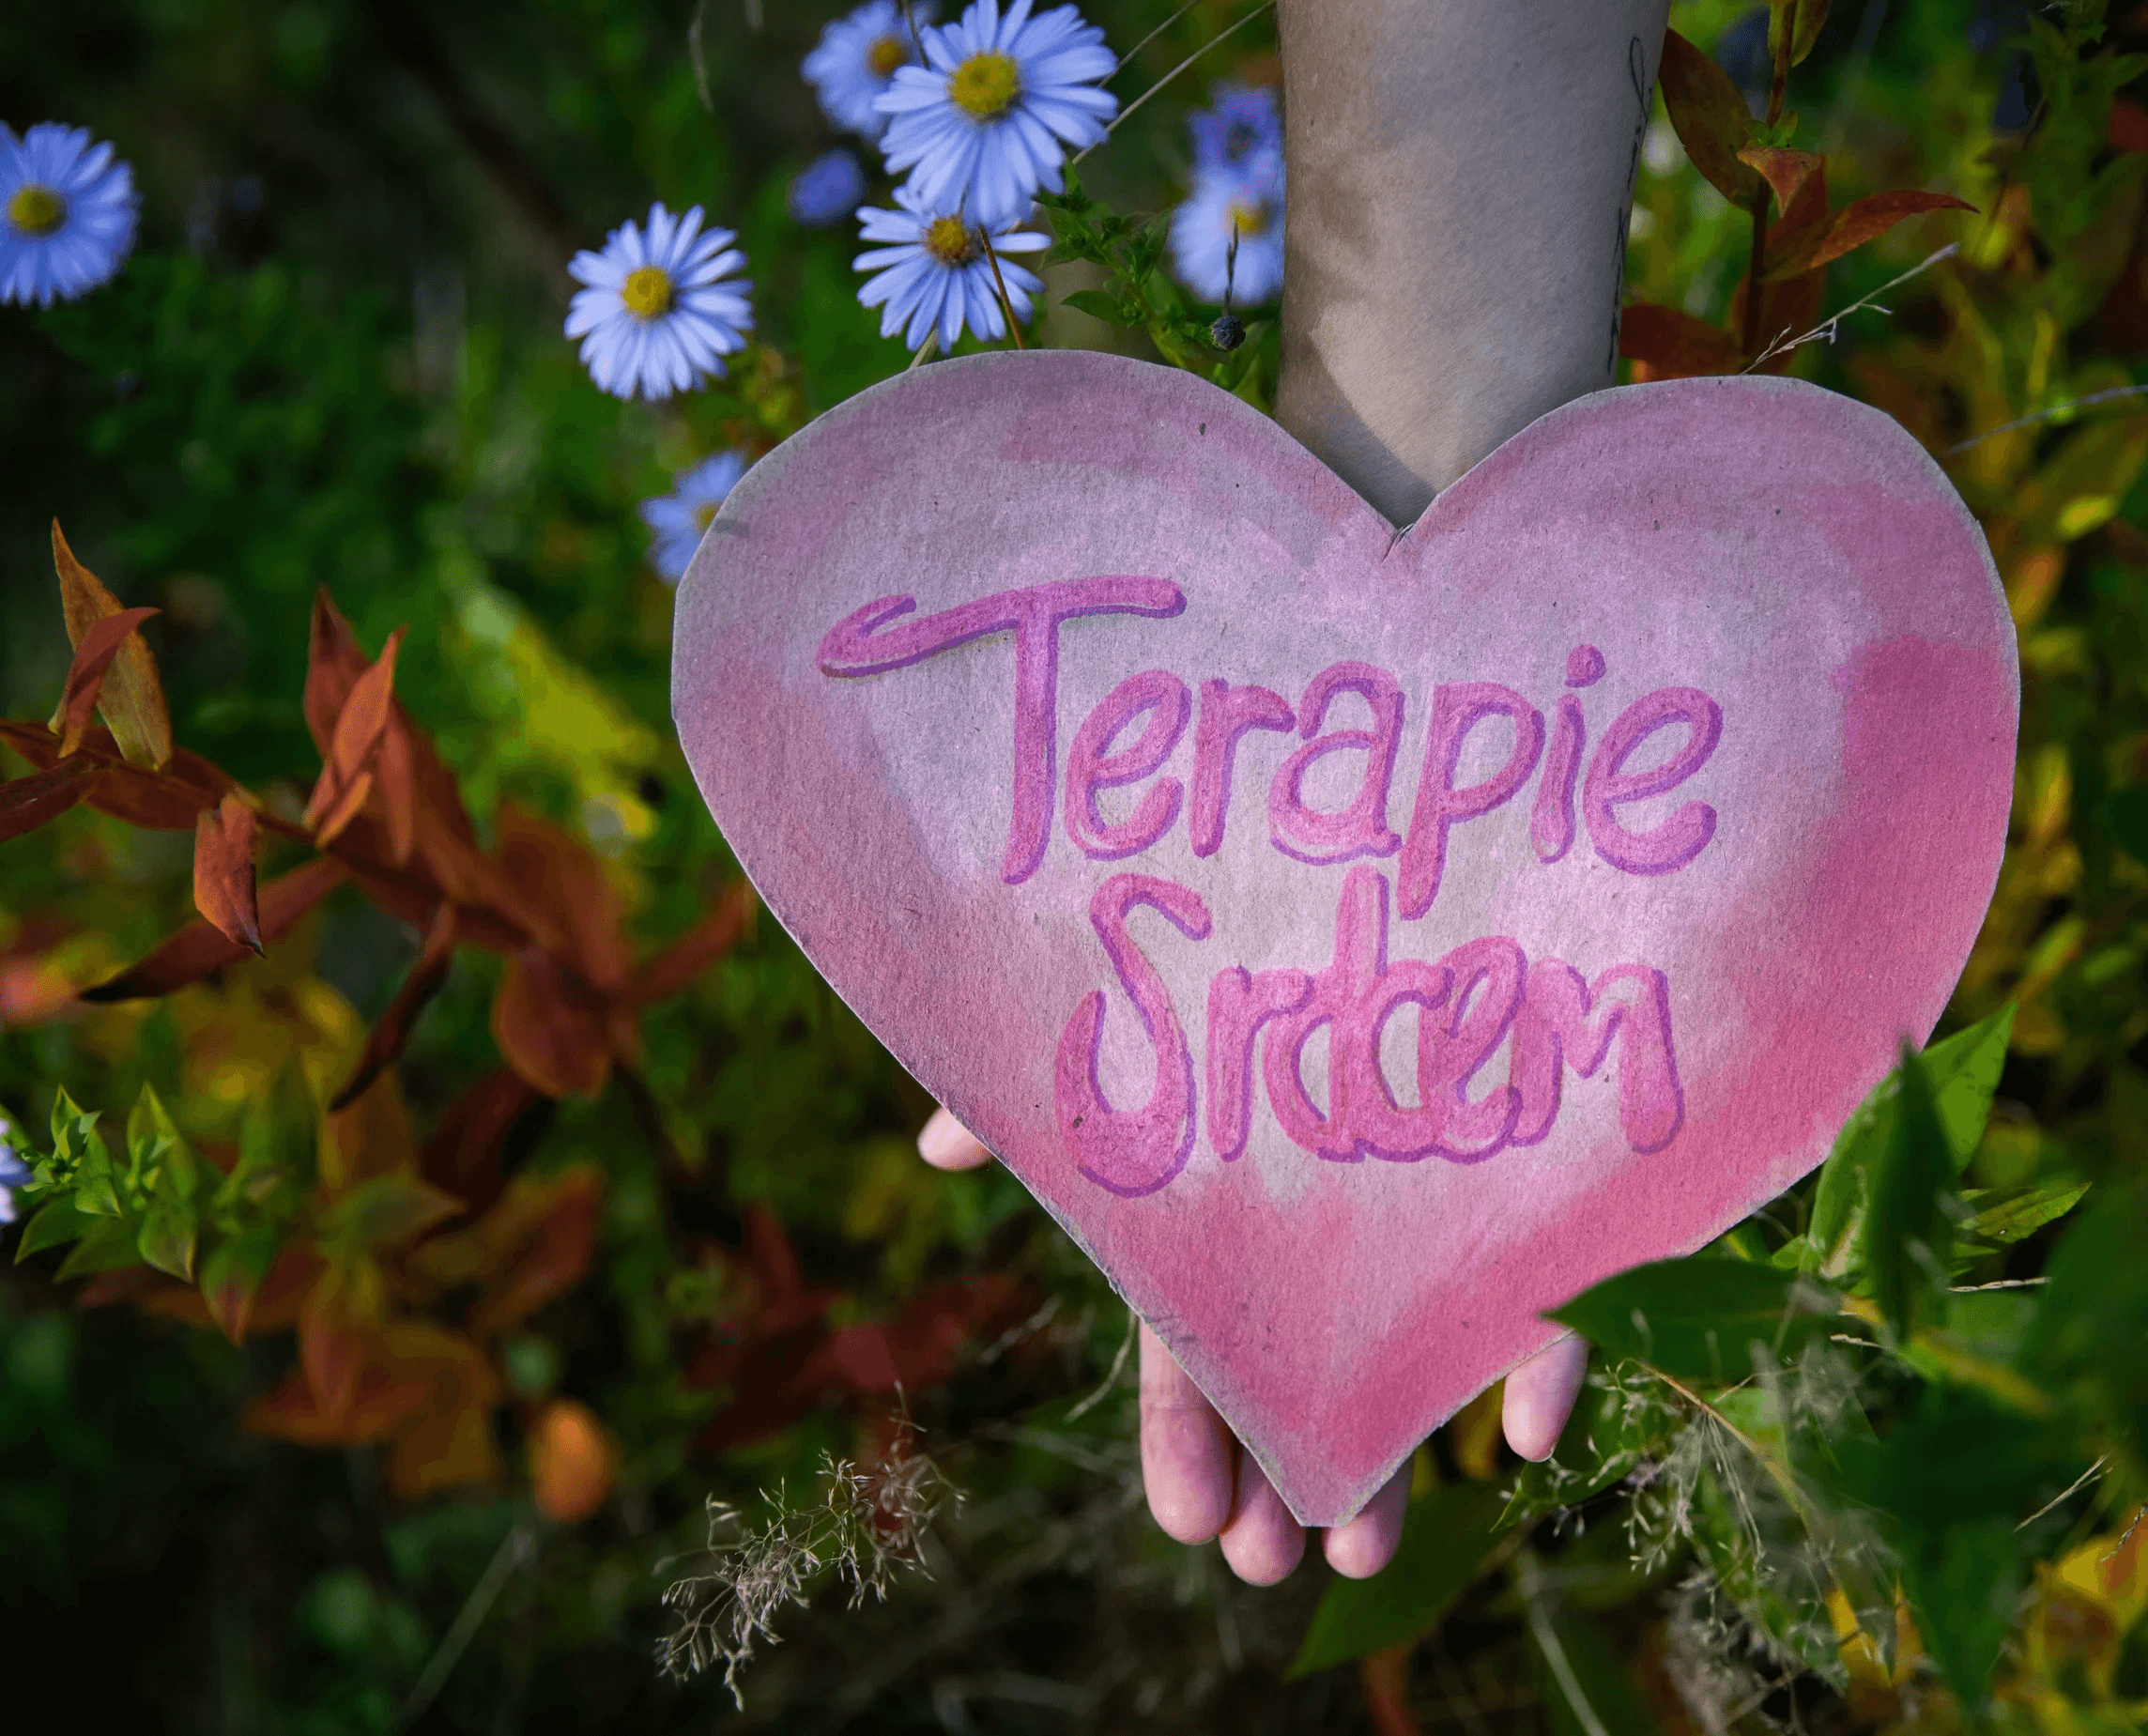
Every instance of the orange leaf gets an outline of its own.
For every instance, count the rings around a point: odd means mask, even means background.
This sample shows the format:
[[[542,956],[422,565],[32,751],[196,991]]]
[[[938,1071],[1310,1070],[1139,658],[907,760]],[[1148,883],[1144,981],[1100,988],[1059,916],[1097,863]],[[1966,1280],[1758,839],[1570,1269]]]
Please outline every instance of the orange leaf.
[[[1790,212],[1799,192],[1810,176],[1824,167],[1824,158],[1821,154],[1754,144],[1744,146],[1737,154],[1739,160],[1756,170],[1769,184],[1785,217]]]
[[[1623,309],[1620,331],[1620,354],[1635,363],[1635,378],[1661,379],[1736,373],[1745,361],[1739,341],[1731,333],[1680,311],[1636,301]]]
[[[336,723],[350,696],[351,690],[369,665],[347,622],[335,608],[325,587],[317,591],[311,626],[308,668],[302,708],[317,750],[326,761]]]
[[[384,1363],[397,1377],[426,1379],[428,1399],[398,1436],[388,1469],[392,1492],[407,1499],[456,1485],[495,1481],[500,1469],[491,1414],[499,1398],[499,1380],[487,1360],[468,1341],[424,1324],[407,1323],[390,1329],[383,1341]]]
[[[479,1227],[490,1252],[489,1266],[499,1272],[470,1312],[471,1330],[485,1338],[515,1326],[580,1283],[594,1252],[603,1187],[602,1174],[592,1166],[578,1165],[536,1182],[518,1181]]]
[[[606,1432],[591,1409],[571,1399],[556,1398],[544,1407],[530,1429],[529,1447],[533,1497],[540,1511],[558,1523],[574,1524],[591,1515],[603,1506],[615,1478],[616,1454]]]
[[[399,868],[408,865],[416,843],[418,797],[410,728],[398,706],[392,708],[374,765],[376,786],[382,799],[391,861]]]
[[[70,759],[54,766],[0,785],[0,842],[34,830],[71,808],[84,795],[96,768],[81,760]]]
[[[330,1429],[343,1425],[358,1394],[360,1379],[367,1360],[369,1334],[350,1305],[347,1283],[332,1268],[321,1274],[300,1308],[299,1323],[300,1360],[305,1380],[322,1420]]]
[[[553,1098],[574,1093],[595,1095],[607,1080],[611,1060],[607,1005],[575,974],[539,946],[528,946],[509,957],[492,1011],[492,1031],[503,1057],[534,1087]]]
[[[306,823],[315,828],[316,841],[325,848],[349,823],[363,805],[374,778],[370,766],[387,729],[391,705],[394,665],[404,632],[400,628],[391,634],[380,656],[353,684],[334,724],[320,776],[304,814]]]
[[[1823,226],[1803,235],[1786,256],[1772,262],[1765,280],[1772,283],[1821,267],[1881,235],[1905,219],[1925,212],[1948,208],[1974,211],[1978,208],[1952,195],[1906,190],[1869,195],[1852,202]]]
[[[179,929],[137,964],[103,984],[83,991],[78,998],[94,1004],[160,996],[196,982],[245,957],[245,948],[206,921],[198,918]],[[265,945],[279,941],[301,916],[345,879],[344,866],[327,857],[315,857],[262,886],[258,894],[259,931]]]
[[[330,1111],[341,1110],[362,1093],[381,1072],[400,1056],[420,1014],[443,987],[453,961],[455,929],[455,906],[444,901],[436,913],[420,955],[388,1008],[375,1023],[352,1076],[330,1102]]]
[[[100,707],[101,692],[115,656],[141,622],[161,612],[153,607],[141,607],[100,617],[90,622],[77,641],[61,699],[51,726],[61,737],[61,757],[71,756],[80,748],[92,713]]]
[[[1741,205],[1749,204],[1757,181],[1754,170],[1739,161],[1739,152],[1751,141],[1756,128],[1744,98],[1732,78],[1707,54],[1674,30],[1666,30],[1658,79],[1671,123],[1695,169],[1726,197]]]
[[[432,1382],[375,1364],[361,1371],[347,1406],[333,1419],[323,1411],[302,1371],[294,1372],[280,1389],[251,1406],[244,1418],[246,1427],[256,1433],[301,1444],[321,1447],[356,1444],[385,1439],[428,1405],[434,1395]]]
[[[122,754],[128,761],[160,770],[172,755],[173,744],[169,714],[155,661],[146,641],[137,636],[125,638],[97,702]],[[70,642],[79,652],[93,623],[122,612],[118,600],[73,555],[55,518],[52,527],[52,543],[65,621]]]
[[[197,910],[220,933],[259,955],[264,949],[259,929],[254,859],[256,826],[254,812],[236,792],[225,794],[218,806],[201,810],[197,824],[193,869],[193,895]]]

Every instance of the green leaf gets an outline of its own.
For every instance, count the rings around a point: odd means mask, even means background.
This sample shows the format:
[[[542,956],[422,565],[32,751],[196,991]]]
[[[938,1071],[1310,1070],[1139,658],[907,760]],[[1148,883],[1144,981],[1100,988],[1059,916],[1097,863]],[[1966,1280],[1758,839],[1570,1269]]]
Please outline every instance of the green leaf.
[[[2064,1489],[2082,1467],[2033,1421],[1959,1387],[1925,1387],[1914,1412],[1881,1440],[1843,1442],[1839,1449],[1845,1493],[1882,1514],[1884,1531],[1901,1558],[1904,1585],[1927,1648],[1968,1707],[1976,1708],[2013,1618],[2024,1578],[2028,1534],[2016,1529],[2020,1521]]]
[[[1923,1059],[1906,1049],[1887,1143],[1870,1175],[1870,1201],[1862,1245],[1864,1269],[1880,1311],[1901,1339],[1908,1336],[1930,1289],[1943,1285],[1953,1233],[1942,1197],[1956,1173],[1953,1153],[1938,1111],[1930,1074]]]
[[[1694,1258],[1647,1264],[1612,1277],[1550,1313],[1550,1316],[1576,1329],[1608,1355],[1633,1358],[1679,1379],[1720,1384],[1744,1378],[1753,1373],[1752,1344],[1757,1341],[1773,1357],[1793,1356],[1808,1338],[1830,1329],[1835,1316],[1811,1308],[1816,1298],[1800,1275],[1736,1260]]]
[[[80,1238],[54,1275],[61,1281],[142,1264],[136,1238],[137,1226],[124,1218],[101,1218]]]
[[[1899,1068],[1877,1085],[1838,1136],[1822,1169],[1813,1200],[1804,1269],[1837,1279],[1852,1268],[1868,1205],[1871,1171],[1894,1136],[1901,1082]],[[1956,1174],[1966,1166],[1980,1142],[2007,1050],[2015,1014],[2011,1002],[1997,1013],[1926,1050],[1923,1059]]]
[[[1114,298],[1097,289],[1082,289],[1069,292],[1063,300],[1064,303],[1096,318],[1119,327],[1131,327],[1139,323],[1138,316],[1132,315]]]
[[[18,1264],[33,1253],[79,1238],[93,1225],[105,1221],[82,1212],[69,1199],[54,1199],[47,1204],[26,1221],[19,1240],[15,1259]]]
[[[152,1206],[142,1221],[135,1244],[143,1260],[155,1268],[191,1283],[198,1231],[192,1213],[183,1206],[160,1204]]]
[[[1498,1490],[1489,1483],[1465,1483],[1440,1486],[1410,1502],[1396,1557],[1387,1569],[1366,1581],[1335,1577],[1324,1594],[1305,1639],[1286,1676],[1292,1680],[1407,1641],[1431,1630],[1463,1591],[1480,1576],[1501,1539],[1495,1528],[1502,1505]]]
[[[1992,1248],[2009,1246],[2067,1213],[2088,1192],[2089,1183],[2059,1179],[2012,1188],[1969,1191],[1961,1196],[1973,1208],[1976,1216],[1960,1232]]]
[[[359,1252],[405,1244],[464,1208],[457,1200],[413,1175],[389,1175],[361,1183],[336,1203],[323,1219],[319,1238],[325,1248],[331,1245]]]

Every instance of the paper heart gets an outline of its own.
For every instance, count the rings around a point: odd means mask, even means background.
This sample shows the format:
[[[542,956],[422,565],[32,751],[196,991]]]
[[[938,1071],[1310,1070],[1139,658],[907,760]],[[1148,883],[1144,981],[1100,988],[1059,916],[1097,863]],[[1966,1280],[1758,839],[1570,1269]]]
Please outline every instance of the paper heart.
[[[1066,351],[945,361],[844,403],[762,460],[729,496],[680,591],[673,712],[708,806],[769,907],[891,1052],[1005,1161],[1158,1332],[1307,1524],[1345,1517],[1455,1408],[1555,1334],[1539,1314],[1621,1267],[1700,1246],[1806,1172],[1874,1083],[1939,1017],[1980,925],[2003,848],[2018,705],[2014,633],[1981,532],[1928,455],[1883,414],[1793,380],[1713,378],[1611,390],[1562,407],[1507,441],[1401,534],[1271,421],[1184,372]]]

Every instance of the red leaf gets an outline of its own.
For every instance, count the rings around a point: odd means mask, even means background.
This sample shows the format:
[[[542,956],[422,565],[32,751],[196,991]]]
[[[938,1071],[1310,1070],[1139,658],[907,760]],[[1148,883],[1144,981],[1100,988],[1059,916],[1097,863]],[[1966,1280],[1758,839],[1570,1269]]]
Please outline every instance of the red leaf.
[[[63,758],[76,753],[99,702],[108,672],[123,643],[145,621],[161,612],[154,607],[139,607],[101,617],[87,625],[77,641],[59,706],[54,714],[54,727],[61,735],[60,752]]]
[[[2123,152],[2148,152],[2148,109],[2126,98],[2119,97],[2113,100],[2106,140],[2113,149]]]
[[[548,1112],[550,1103],[510,1068],[501,1067],[479,1080],[451,1104],[422,1148],[422,1170],[427,1180],[462,1199],[472,1211],[483,1212],[499,1198],[506,1184],[500,1167],[500,1151],[515,1135],[526,1115],[542,1104]]]
[[[1824,225],[1803,234],[1785,257],[1772,260],[1765,280],[1771,283],[1820,268],[1855,248],[1878,238],[1906,218],[1933,210],[1953,208],[1974,211],[1978,208],[1952,195],[1905,190],[1870,195],[1851,202]]]
[[[119,761],[115,753],[100,766],[86,799],[90,807],[144,829],[192,831],[203,809],[214,807],[235,781],[208,760],[183,748],[177,749],[160,774]],[[98,731],[84,740],[83,753],[103,760]]]
[[[420,955],[392,1001],[369,1032],[366,1044],[352,1076],[330,1104],[330,1112],[341,1110],[358,1098],[380,1073],[399,1057],[421,1013],[444,985],[453,960],[456,923],[455,906],[443,901],[435,914]]]
[[[727,955],[752,928],[759,906],[750,885],[741,880],[719,893],[714,908],[690,929],[642,963],[635,972],[625,991],[625,998],[637,1006],[655,1004],[682,991],[717,960]]]
[[[1745,361],[1738,341],[1731,333],[1680,311],[1636,301],[1623,309],[1620,331],[1620,354],[1635,363],[1635,378],[1661,379],[1736,373]]]
[[[254,854],[256,827],[254,812],[237,793],[226,793],[217,807],[201,809],[197,824],[193,868],[193,895],[197,911],[222,934],[258,955],[264,952],[257,908]]]
[[[1748,206],[1758,181],[1753,170],[1738,161],[1738,154],[1751,140],[1756,127],[1743,96],[1733,80],[1711,58],[1674,30],[1666,30],[1658,79],[1671,122],[1696,171],[1728,199]]]
[[[1818,324],[1827,284],[1823,272],[1804,272],[1780,283],[1762,282],[1758,330],[1763,353],[1782,341],[1805,334]],[[1751,290],[1750,281],[1741,281],[1732,299],[1730,315],[1733,325],[1741,330],[1746,302]],[[1785,371],[1795,358],[1795,350],[1787,350],[1757,365],[1755,372],[1776,375]]]
[[[529,946],[510,956],[492,1009],[492,1030],[502,1055],[528,1083],[549,1097],[574,1093],[594,1095],[606,1083],[611,1061],[607,1003],[573,972],[539,946]]]
[[[78,998],[95,1004],[160,996],[196,982],[247,956],[245,949],[205,920],[197,919],[184,926],[132,968],[102,984],[83,991]],[[258,897],[259,930],[264,944],[279,941],[301,916],[345,879],[345,867],[330,857],[315,857],[261,887]]]
[[[502,803],[496,821],[500,865],[522,907],[546,927],[538,937],[551,951],[563,955],[593,987],[609,991],[624,981],[629,965],[617,895],[603,864],[588,847],[566,832],[514,804]]]
[[[0,842],[37,829],[71,808],[84,795],[95,772],[94,766],[73,758],[54,766],[0,785]]]
[[[972,1279],[950,1280],[926,1286],[909,1300],[892,1322],[845,1327],[831,1335],[814,1369],[856,1393],[892,1392],[899,1387],[916,1390],[939,1384],[953,1372],[962,1346],[981,1333],[1020,1318],[1024,1291],[1020,1279],[1005,1273]]]
[[[370,665],[345,619],[339,613],[324,587],[317,591],[311,628],[308,668],[303,701],[304,714],[318,752],[327,760],[335,726],[358,679]]]
[[[1756,170],[1771,185],[1780,210],[1787,219],[1808,177],[1817,172],[1824,172],[1824,157],[1818,153],[1751,144],[1737,152],[1738,159]]]

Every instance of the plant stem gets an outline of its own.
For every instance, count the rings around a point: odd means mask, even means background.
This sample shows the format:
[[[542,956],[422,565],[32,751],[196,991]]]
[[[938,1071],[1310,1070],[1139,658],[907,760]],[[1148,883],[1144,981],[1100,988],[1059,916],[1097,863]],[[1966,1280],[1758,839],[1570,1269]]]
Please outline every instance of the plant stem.
[[[989,234],[980,226],[978,235],[990,268],[997,291],[1016,348],[1020,350],[1026,348],[1005,284],[996,253],[991,244]]]
[[[1766,178],[1759,177],[1753,198],[1751,244],[1741,344],[1748,358],[1755,356],[1760,346],[1761,279],[1765,264],[1766,222],[1771,190]],[[1767,119],[1771,131],[1780,122],[1796,33],[1798,0],[1790,0],[1774,56]]]

